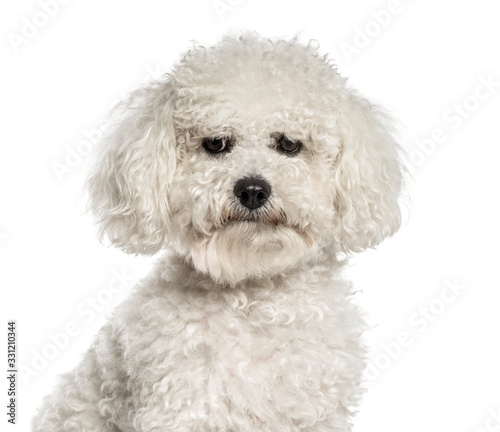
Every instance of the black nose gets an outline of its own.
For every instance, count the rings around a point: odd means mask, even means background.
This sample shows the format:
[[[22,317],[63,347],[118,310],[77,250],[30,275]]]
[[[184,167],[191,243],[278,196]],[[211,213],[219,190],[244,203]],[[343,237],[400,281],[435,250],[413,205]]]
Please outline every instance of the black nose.
[[[235,184],[234,193],[242,205],[252,210],[260,207],[264,205],[268,199],[271,193],[271,187],[265,180],[254,177],[249,177],[240,180]]]

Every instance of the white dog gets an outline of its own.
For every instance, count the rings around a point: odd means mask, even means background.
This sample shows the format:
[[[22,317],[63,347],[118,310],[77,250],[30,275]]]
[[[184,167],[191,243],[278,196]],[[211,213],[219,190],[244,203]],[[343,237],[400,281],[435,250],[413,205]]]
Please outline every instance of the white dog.
[[[91,206],[110,242],[130,253],[152,254],[169,249],[149,278],[138,285],[129,300],[119,306],[77,368],[65,376],[55,392],[47,398],[34,423],[34,431],[122,431],[205,431],[222,432],[349,431],[352,413],[362,393],[360,382],[365,363],[365,348],[360,337],[365,327],[353,299],[350,284],[338,278],[345,256],[372,247],[396,231],[401,221],[398,200],[402,183],[400,149],[388,132],[387,117],[352,90],[325,57],[319,57],[313,45],[304,46],[295,41],[271,41],[249,33],[237,38],[227,37],[214,47],[195,47],[188,51],[170,75],[133,93],[115,109],[89,183]]]

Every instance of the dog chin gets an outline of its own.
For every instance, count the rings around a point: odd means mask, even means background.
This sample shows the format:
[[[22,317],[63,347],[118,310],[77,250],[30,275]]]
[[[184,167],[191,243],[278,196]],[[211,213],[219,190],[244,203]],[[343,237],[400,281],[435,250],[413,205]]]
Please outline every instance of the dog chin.
[[[268,277],[278,274],[292,268],[307,254],[313,251],[316,246],[312,237],[303,231],[283,224],[277,225],[272,225],[251,221],[241,221],[226,225],[216,230],[209,235],[197,240],[191,249],[189,255],[194,266],[197,270],[209,275],[216,283],[225,283],[233,286],[246,279]]]

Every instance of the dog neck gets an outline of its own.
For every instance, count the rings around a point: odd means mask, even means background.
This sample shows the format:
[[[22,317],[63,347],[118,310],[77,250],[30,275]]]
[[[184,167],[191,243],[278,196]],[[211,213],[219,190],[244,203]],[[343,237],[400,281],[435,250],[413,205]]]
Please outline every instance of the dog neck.
[[[305,258],[285,271],[268,276],[250,277],[235,284],[231,284],[213,280],[209,275],[196,270],[190,260],[171,251],[166,251],[157,264],[156,273],[164,282],[183,280],[184,289],[202,289],[208,291],[234,291],[253,292],[260,289],[271,289],[282,290],[288,287],[309,286],[315,282],[327,283],[333,279],[337,279],[347,261],[346,259],[340,259],[337,254],[326,248],[312,258]]]

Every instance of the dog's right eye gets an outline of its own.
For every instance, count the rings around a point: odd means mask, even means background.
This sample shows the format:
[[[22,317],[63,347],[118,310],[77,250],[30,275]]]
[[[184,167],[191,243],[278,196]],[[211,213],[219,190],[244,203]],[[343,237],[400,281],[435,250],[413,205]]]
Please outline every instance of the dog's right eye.
[[[231,139],[228,137],[208,137],[203,139],[202,144],[203,147],[208,153],[215,154],[226,152],[230,150]]]

